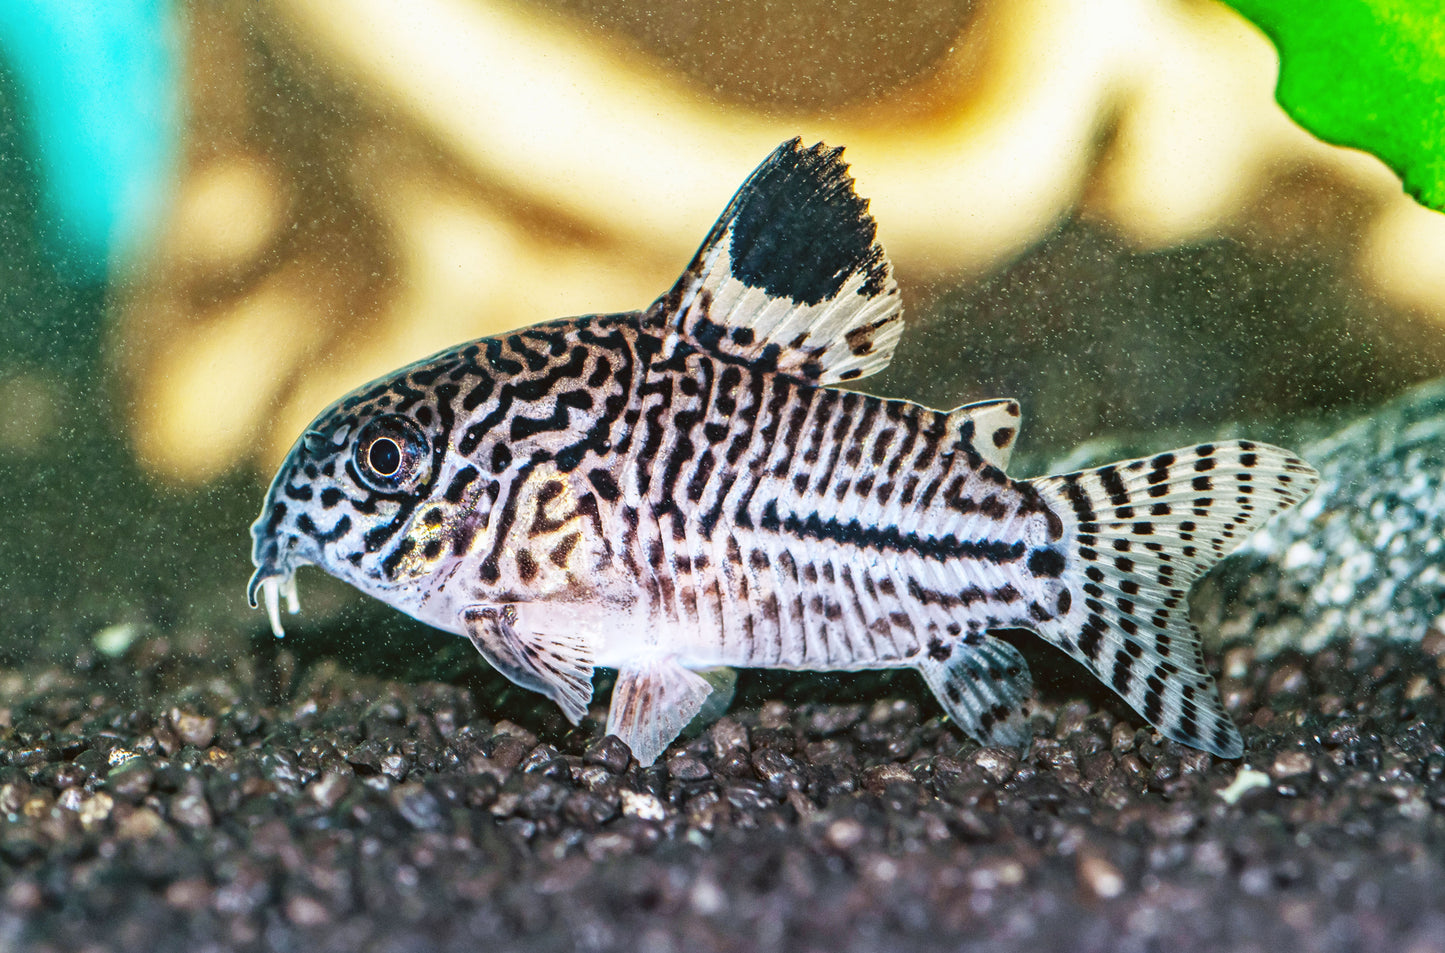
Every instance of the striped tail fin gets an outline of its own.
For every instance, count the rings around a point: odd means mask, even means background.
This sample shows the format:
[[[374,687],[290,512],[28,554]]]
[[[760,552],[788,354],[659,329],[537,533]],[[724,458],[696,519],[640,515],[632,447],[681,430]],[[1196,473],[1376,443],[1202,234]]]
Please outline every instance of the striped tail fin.
[[[1229,758],[1240,757],[1244,748],[1238,730],[1224,710],[1215,683],[1203,666],[1199,632],[1188,620],[1187,594],[1193,583],[1274,514],[1306,498],[1319,480],[1311,466],[1283,449],[1247,441],[1233,441],[1177,450],[1099,468],[1030,481],[1065,521],[1065,568],[1060,580],[1069,588],[1068,611],[1038,628],[1042,636],[1085,665],[1168,738]]]

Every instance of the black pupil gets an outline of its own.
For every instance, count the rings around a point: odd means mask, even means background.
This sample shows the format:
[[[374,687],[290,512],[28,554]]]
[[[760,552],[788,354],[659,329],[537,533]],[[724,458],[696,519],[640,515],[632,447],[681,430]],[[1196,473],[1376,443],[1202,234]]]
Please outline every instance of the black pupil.
[[[368,461],[373,471],[382,476],[393,476],[401,466],[401,449],[393,439],[382,437],[372,443],[368,451]]]

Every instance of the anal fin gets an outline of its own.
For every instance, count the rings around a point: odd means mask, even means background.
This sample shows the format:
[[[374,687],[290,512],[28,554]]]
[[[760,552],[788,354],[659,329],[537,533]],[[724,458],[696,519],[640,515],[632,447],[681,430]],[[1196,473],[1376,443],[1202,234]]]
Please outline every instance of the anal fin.
[[[708,680],[681,665],[670,657],[647,661],[641,667],[620,669],[614,686],[606,731],[626,743],[639,763],[645,767],[651,765],[699,712],[714,688]]]
[[[1032,693],[1032,680],[1026,661],[1014,647],[994,637],[986,636],[975,644],[960,639],[923,655],[914,664],[952,719],[965,734],[984,745],[1025,748],[1032,737],[1027,705]]]
[[[465,632],[471,642],[493,667],[517,685],[542,694],[556,702],[571,723],[577,725],[586,714],[592,695],[593,658],[591,645],[581,636],[544,634],[527,631],[520,625],[517,607],[511,605],[495,606],[473,605],[462,611]]]

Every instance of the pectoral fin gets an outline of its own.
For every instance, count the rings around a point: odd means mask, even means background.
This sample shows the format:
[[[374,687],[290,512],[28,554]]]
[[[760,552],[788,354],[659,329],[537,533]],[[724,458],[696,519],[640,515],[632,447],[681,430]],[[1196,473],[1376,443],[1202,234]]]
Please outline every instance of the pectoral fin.
[[[542,634],[519,630],[517,609],[513,606],[479,606],[468,606],[462,613],[466,635],[488,662],[502,674],[519,686],[541,693],[556,702],[571,723],[578,724],[587,711],[592,695],[593,658],[590,643],[578,636]]]
[[[682,666],[670,657],[646,662],[640,667],[620,670],[613,692],[606,733],[615,735],[627,744],[641,766],[650,766],[701,709],[713,686],[700,675]]]

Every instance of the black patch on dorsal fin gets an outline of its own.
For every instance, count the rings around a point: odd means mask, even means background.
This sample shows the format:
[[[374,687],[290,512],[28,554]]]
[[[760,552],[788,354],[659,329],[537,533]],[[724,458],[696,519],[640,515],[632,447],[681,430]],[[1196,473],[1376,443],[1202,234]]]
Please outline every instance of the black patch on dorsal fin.
[[[851,274],[865,272],[864,293],[881,294],[890,272],[881,246],[876,243],[876,225],[868,210],[868,202],[854,192],[854,181],[841,157],[843,148],[828,149],[820,143],[804,150],[798,137],[780,146],[750,177],[739,190],[703,247],[729,230],[733,276],[748,285],[804,305],[816,305],[836,295]]]
[[[840,150],[817,145],[805,149],[796,138],[777,148],[742,185],[673,289],[650,309],[647,322],[661,331],[674,331],[696,346],[729,359],[740,360],[813,383],[829,384],[855,380],[886,367],[903,328],[897,291],[866,200],[857,195]]]

